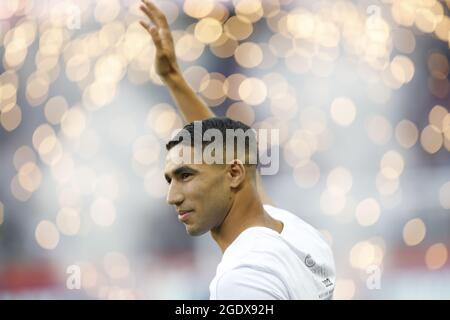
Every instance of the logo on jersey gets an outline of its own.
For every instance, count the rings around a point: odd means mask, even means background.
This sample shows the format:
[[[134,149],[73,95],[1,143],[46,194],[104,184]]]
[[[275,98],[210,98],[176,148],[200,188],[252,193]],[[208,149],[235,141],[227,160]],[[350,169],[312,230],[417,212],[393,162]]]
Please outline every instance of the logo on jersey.
[[[324,287],[329,287],[329,286],[333,285],[333,284],[329,278],[327,278],[321,282],[326,286]]]
[[[312,268],[316,263],[312,258],[310,254],[308,254],[305,258],[305,263],[307,267]]]

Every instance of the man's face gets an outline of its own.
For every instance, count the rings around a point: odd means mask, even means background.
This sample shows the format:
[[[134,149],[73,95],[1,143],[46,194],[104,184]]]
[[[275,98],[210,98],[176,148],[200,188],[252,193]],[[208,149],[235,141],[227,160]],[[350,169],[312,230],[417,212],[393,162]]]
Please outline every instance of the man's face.
[[[178,213],[179,220],[185,224],[188,234],[193,235],[200,235],[220,225],[223,221],[230,207],[232,194],[227,176],[227,165],[205,164],[192,164],[179,160],[183,158],[183,152],[188,152],[193,154],[194,149],[180,144],[170,149],[166,157],[165,176],[169,184],[167,199],[168,203],[175,206]]]

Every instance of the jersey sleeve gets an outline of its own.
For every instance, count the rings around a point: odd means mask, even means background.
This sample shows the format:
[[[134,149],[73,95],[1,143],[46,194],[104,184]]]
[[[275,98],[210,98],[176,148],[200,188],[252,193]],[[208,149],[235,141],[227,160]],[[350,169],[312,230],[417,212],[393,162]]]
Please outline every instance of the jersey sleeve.
[[[270,271],[249,266],[240,266],[224,273],[218,280],[216,288],[216,298],[219,300],[282,300],[289,299],[285,286],[280,278]]]

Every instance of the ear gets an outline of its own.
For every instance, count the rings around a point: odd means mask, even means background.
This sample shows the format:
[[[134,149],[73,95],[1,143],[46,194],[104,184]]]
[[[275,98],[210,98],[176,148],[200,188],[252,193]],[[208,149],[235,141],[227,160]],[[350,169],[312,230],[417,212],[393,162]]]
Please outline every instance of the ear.
[[[230,185],[232,188],[236,188],[240,186],[245,179],[247,173],[244,165],[241,160],[237,159],[234,159],[229,165],[228,175],[230,179]]]

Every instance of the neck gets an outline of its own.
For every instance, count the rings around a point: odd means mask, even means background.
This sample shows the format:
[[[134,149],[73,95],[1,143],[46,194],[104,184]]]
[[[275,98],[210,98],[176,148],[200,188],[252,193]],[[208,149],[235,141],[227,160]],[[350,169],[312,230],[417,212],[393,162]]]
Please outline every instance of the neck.
[[[280,233],[284,225],[279,221],[272,218],[265,211],[262,203],[255,189],[250,185],[248,185],[237,192],[229,210],[224,220],[221,225],[215,228],[211,229],[211,234],[223,253],[228,247],[245,229],[256,226],[268,227]]]

